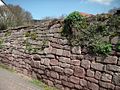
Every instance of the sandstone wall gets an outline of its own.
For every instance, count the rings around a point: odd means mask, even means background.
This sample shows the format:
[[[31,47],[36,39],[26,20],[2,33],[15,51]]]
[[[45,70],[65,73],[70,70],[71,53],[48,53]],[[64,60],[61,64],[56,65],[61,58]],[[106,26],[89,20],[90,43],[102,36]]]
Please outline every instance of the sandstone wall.
[[[57,87],[61,90],[120,90],[120,57],[119,53],[115,55],[110,54],[112,55],[106,57],[94,56],[87,53],[85,49],[81,49],[80,47],[70,47],[68,44],[68,40],[63,37],[61,37],[60,33],[61,29],[61,25],[59,23],[54,25],[53,25],[49,28],[48,29],[48,25],[43,24],[43,25],[36,26],[22,27],[14,29],[2,31],[0,34],[1,40],[4,42],[1,44],[2,48],[0,50],[0,63],[3,64],[7,65],[11,68],[15,69],[19,72],[24,74],[41,80],[48,84],[48,85]],[[25,33],[30,31],[36,33],[38,37],[34,40],[33,40],[29,37],[25,37]],[[29,48],[26,48],[25,43],[26,40],[32,45],[28,47]],[[31,50],[34,49],[37,48],[37,50]],[[30,48],[30,52],[28,52],[29,50]]]

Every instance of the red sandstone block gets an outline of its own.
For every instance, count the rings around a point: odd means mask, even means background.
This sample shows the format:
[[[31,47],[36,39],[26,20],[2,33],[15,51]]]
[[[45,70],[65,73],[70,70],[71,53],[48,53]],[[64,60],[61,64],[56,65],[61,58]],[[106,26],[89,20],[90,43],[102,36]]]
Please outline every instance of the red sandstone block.
[[[80,79],[79,78],[74,76],[70,76],[69,80],[73,83],[78,84],[79,84]]]
[[[51,59],[50,61],[50,65],[56,65],[57,66],[59,64],[58,60],[54,59]]]
[[[79,66],[80,64],[80,60],[71,60],[71,64],[78,66],[77,65]]]
[[[74,70],[74,75],[79,77],[84,78],[85,76],[85,70],[83,68],[79,67],[75,67]]]

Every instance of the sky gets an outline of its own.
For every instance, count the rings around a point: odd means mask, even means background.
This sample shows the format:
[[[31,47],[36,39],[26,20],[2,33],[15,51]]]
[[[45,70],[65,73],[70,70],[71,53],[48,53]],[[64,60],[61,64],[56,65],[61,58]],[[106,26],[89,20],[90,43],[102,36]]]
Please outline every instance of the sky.
[[[74,11],[85,12],[85,13],[94,14],[106,13],[109,10],[116,7],[120,7],[120,0],[5,0],[3,1],[7,4],[19,5],[24,9],[27,11],[29,11],[32,15],[34,19],[42,19],[46,17],[59,17],[63,15],[65,15],[65,16]],[[0,5],[2,5],[1,1],[0,0]]]

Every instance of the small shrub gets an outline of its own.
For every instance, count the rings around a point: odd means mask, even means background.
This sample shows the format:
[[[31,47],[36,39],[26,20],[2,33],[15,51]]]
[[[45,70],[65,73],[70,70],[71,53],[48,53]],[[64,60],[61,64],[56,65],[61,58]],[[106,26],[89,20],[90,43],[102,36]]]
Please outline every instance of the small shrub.
[[[26,43],[25,48],[28,53],[31,53],[33,49],[30,43]]]
[[[86,28],[87,26],[86,20],[84,16],[80,15],[81,14],[77,11],[76,11],[71,13],[65,18],[64,23],[64,25],[62,33],[62,35],[67,36],[76,35],[73,33],[77,33],[78,31],[76,30],[80,29],[78,30]],[[73,29],[74,28],[76,29]],[[75,31],[74,32],[74,30],[75,30]]]
[[[25,37],[30,37],[31,36],[31,32],[29,31],[25,33]]]
[[[40,48],[32,46],[28,41],[28,39],[23,42],[25,45],[25,51],[28,53],[37,53],[40,49]]]
[[[112,51],[112,45],[110,43],[102,42],[101,43],[100,42],[96,43],[96,44],[92,46],[92,51],[95,53],[107,55],[108,54]]]
[[[35,32],[31,32],[29,31],[25,33],[25,37],[29,37],[33,40],[36,40],[38,36],[37,35]]]
[[[31,38],[32,40],[36,40],[38,36],[36,36],[38,35],[34,32],[31,33]]]
[[[42,42],[42,45],[40,46],[41,48],[41,50],[45,50],[44,49],[48,43],[48,42],[45,38]]]

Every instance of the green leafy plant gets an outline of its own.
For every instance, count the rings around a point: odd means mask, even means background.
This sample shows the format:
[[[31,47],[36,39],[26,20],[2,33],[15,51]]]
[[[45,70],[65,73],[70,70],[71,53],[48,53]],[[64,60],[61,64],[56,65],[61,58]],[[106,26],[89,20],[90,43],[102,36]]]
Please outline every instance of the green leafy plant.
[[[25,37],[30,37],[32,40],[36,40],[38,36],[37,36],[36,32],[33,32],[29,31],[25,33]]]
[[[31,46],[31,43],[29,43],[28,39],[24,41],[23,44],[25,44],[25,51],[29,53],[37,53],[41,48],[37,46],[35,48],[32,44]]]
[[[31,44],[30,43],[26,43],[25,48],[28,53],[31,53],[33,49]]]
[[[31,33],[31,38],[32,40],[36,40],[38,36],[36,36],[38,35],[34,32]]]
[[[109,54],[112,50],[112,45],[111,41],[115,36],[119,37],[120,29],[120,16],[116,14],[115,15],[107,14],[100,14],[93,16],[89,18],[84,18],[86,17],[81,16],[79,12],[76,11],[72,13],[67,16],[64,21],[64,27],[63,25],[62,35],[66,37],[67,37],[68,41],[69,41],[70,45],[75,46],[75,45],[79,45],[83,47],[88,47],[90,51],[91,51],[97,54],[105,54],[105,55]],[[120,46],[119,42],[116,46],[116,50],[118,51],[120,50]]]
[[[6,31],[4,36],[10,36],[11,35],[11,31]]]
[[[75,33],[77,33],[78,32],[78,28],[80,30],[80,29],[83,29],[87,27],[87,23],[86,23],[86,20],[84,16],[80,15],[80,13],[78,11],[76,11],[69,14],[65,19],[64,21],[64,27],[63,27],[62,35],[64,35],[64,36],[71,36],[71,35],[75,35]],[[74,29],[75,28],[75,29]],[[74,30],[75,30],[75,31]]]
[[[112,51],[112,44],[104,42],[99,42],[91,46],[93,48],[91,48],[94,53],[107,55],[108,54]]]
[[[44,49],[48,43],[48,42],[45,38],[43,41],[42,39],[41,50],[45,50]]]
[[[26,31],[28,32],[25,32],[25,37],[30,37],[31,36],[31,32],[30,31]]]

